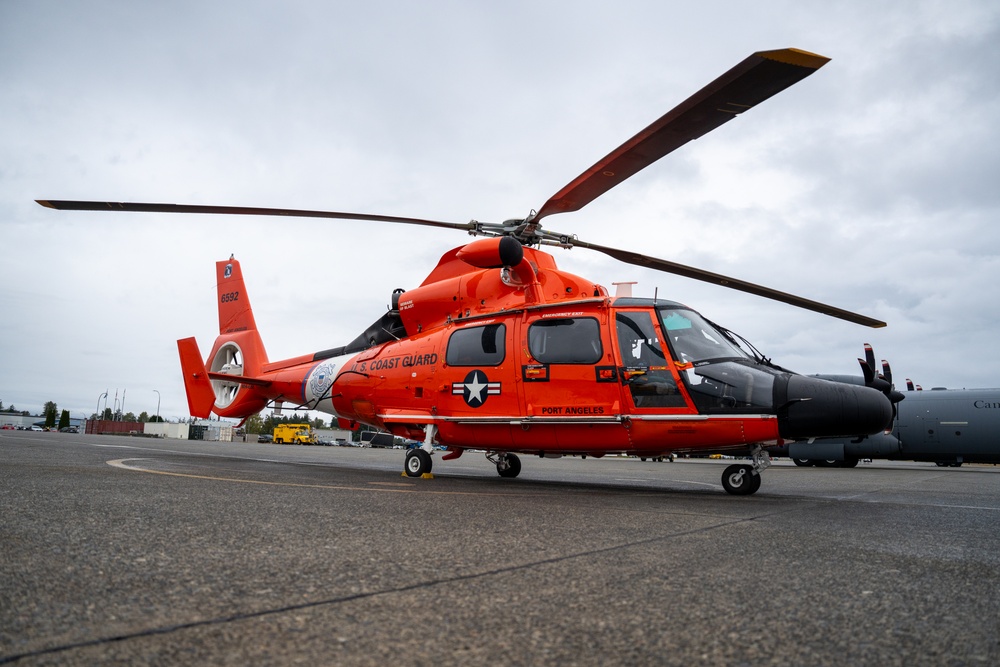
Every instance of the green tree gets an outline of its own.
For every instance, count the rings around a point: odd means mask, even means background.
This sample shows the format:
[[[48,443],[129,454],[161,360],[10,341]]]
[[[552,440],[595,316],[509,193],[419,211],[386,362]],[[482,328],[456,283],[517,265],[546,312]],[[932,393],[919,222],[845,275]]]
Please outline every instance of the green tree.
[[[61,414],[59,419],[58,426],[60,430],[66,428],[70,426],[70,414],[68,410],[62,410]]]
[[[44,424],[46,428],[54,428],[56,425],[58,408],[55,402],[49,401],[44,404],[43,412],[45,419]]]
[[[141,422],[146,422],[150,421],[148,413],[146,411],[142,411],[139,415],[138,417],[138,421]]]
[[[130,412],[125,413],[121,420],[127,422],[136,422],[137,420],[135,414],[130,411]]]
[[[106,407],[102,414],[101,419],[109,421],[113,419],[114,415],[112,409],[108,407]]]
[[[296,412],[292,415],[276,416],[272,414],[263,419],[262,429],[261,433],[271,433],[276,425],[288,423],[306,423],[310,421],[304,416]]]
[[[247,434],[259,434],[263,433],[264,421],[259,413],[248,417],[244,426]]]

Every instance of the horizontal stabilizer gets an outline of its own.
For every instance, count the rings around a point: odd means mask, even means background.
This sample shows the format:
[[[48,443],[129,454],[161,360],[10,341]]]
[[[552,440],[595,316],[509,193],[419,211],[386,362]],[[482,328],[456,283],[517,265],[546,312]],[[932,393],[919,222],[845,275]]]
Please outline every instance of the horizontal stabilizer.
[[[266,387],[271,385],[272,381],[256,378],[232,375],[221,373],[208,372],[209,379],[212,380],[251,386]]]

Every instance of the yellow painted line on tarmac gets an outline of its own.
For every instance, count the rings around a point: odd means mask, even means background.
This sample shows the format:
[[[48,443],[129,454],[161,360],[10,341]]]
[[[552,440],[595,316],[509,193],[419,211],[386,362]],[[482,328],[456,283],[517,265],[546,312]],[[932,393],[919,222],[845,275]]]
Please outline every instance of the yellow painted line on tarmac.
[[[130,465],[126,462],[149,460],[145,458],[132,458],[106,461],[108,465],[124,470],[169,476],[207,480],[273,486],[355,491],[367,491],[397,493],[416,493],[444,495],[499,496],[506,497],[523,496],[528,494],[512,493],[437,491],[417,488],[417,483],[412,484],[377,482],[370,482],[371,486],[357,486],[314,484],[253,480],[186,473],[162,471]]]

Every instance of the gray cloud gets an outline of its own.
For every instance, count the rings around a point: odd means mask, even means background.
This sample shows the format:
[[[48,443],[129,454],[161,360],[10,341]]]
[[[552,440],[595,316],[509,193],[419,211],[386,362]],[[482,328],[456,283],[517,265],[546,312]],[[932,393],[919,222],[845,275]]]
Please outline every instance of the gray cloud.
[[[0,233],[3,239],[0,401],[37,409],[46,399],[88,415],[104,389],[128,388],[129,410],[155,409],[155,390],[162,392],[162,414],[187,415],[174,340],[196,334],[206,352],[215,333],[213,262],[234,252],[241,259],[271,358],[289,357],[347,342],[383,310],[393,288],[417,286],[443,252],[463,240],[438,231],[356,223],[52,212],[33,204],[35,197],[145,200],[350,210],[451,220],[497,220],[525,214],[619,143],[754,50],[795,46],[833,57],[817,74],[623,184],[577,214],[553,217],[547,225],[604,244],[651,252],[885,318],[889,329],[869,331],[783,306],[623,265],[578,251],[555,254],[562,267],[601,281],[640,280],[639,292],[683,300],[754,341],[779,363],[804,372],[854,372],[862,343],[869,339],[898,372],[928,385],[996,386],[1000,360],[991,346],[1000,301],[992,288],[1000,268],[996,123],[1000,10],[979,2],[914,2],[896,9],[858,1],[819,7],[796,2],[716,3],[701,9],[648,2],[506,3],[503,7],[453,2],[375,2],[349,8],[310,3],[180,2],[162,6],[115,2],[41,2],[0,4]]]

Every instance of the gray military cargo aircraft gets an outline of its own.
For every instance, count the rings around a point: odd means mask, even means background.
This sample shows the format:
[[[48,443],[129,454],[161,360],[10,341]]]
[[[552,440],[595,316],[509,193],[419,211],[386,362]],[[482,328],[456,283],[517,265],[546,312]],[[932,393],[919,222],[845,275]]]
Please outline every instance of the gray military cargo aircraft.
[[[767,449],[772,455],[789,456],[799,465],[820,465],[840,467],[854,467],[862,459],[880,459],[933,462],[940,466],[959,466],[963,463],[1000,463],[1000,388],[980,389],[951,389],[937,388],[925,391],[914,388],[913,383],[907,380],[908,391],[901,393],[891,388],[892,377],[887,362],[882,361],[883,373],[877,377],[887,382],[895,396],[894,405],[895,413],[892,431],[858,438],[823,438],[790,443]],[[866,360],[860,360],[865,376],[819,375],[814,377],[852,384],[871,384],[874,373],[874,357],[870,346],[866,345]]]

